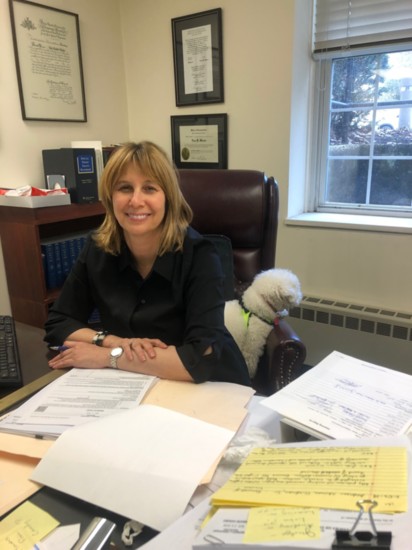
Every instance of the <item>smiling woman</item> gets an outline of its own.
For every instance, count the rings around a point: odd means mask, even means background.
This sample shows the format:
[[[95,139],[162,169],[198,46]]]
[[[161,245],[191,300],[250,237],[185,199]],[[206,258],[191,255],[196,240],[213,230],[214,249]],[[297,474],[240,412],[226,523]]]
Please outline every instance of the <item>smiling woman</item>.
[[[165,215],[165,207],[166,201],[164,191],[158,183],[146,178],[139,167],[132,164],[128,168],[119,181],[115,184],[112,197],[114,216],[123,230],[123,236],[135,259],[138,272],[144,277],[148,275],[155,260],[160,243],[162,231],[162,225]]]
[[[199,382],[212,379],[250,385],[246,364],[238,347],[224,325],[224,274],[214,245],[190,227],[192,212],[181,192],[176,170],[164,151],[152,142],[125,144],[112,153],[100,180],[100,194],[107,214],[100,228],[88,238],[85,247],[67,279],[59,297],[52,306],[46,326],[46,341],[53,345],[65,345],[66,349],[50,361],[51,368],[79,367],[84,368],[113,367],[169,379]],[[92,311],[97,308],[100,314],[103,330],[97,335],[87,324]]]

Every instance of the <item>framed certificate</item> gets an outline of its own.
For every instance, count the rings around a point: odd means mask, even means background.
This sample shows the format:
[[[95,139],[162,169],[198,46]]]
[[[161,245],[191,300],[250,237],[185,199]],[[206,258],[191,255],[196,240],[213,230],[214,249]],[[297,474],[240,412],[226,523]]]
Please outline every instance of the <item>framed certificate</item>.
[[[22,116],[24,120],[63,121],[87,122],[78,15],[73,13],[23,0],[9,0],[12,32]]]
[[[174,64],[176,105],[180,106],[209,103],[224,102],[223,62],[222,41],[222,11],[220,7],[212,10],[172,19],[172,29]]]
[[[206,115],[193,115],[171,116],[172,148],[173,161],[178,168],[227,168],[227,114],[210,114]]]

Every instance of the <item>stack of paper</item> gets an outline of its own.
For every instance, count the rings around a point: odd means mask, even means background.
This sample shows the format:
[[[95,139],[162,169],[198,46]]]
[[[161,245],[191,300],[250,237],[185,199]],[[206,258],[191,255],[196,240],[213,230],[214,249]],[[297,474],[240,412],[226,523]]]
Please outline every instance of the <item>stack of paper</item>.
[[[25,404],[0,421],[0,431],[9,430],[14,434],[0,434],[11,439],[5,445],[12,455],[1,459],[8,481],[6,498],[1,502],[3,513],[37,490],[42,483],[160,530],[179,517],[184,512],[193,493],[199,484],[209,482],[224,451],[247,415],[246,407],[254,392],[253,388],[222,382],[207,382],[200,385],[184,382],[165,381],[146,376],[116,370],[72,369],[37,394]],[[18,458],[16,453],[25,454],[23,440],[44,444],[42,449]],[[60,437],[54,442],[22,437],[16,434]]]
[[[140,522],[158,530],[162,530],[182,515],[194,491],[212,465],[223,452],[233,436],[234,432],[165,408],[149,405],[142,405],[134,409],[106,417],[65,431],[52,446],[33,473],[33,480]]]
[[[360,438],[399,435],[408,433],[412,426],[412,376],[359,360],[335,351],[318,364],[281,390],[261,402],[265,406],[279,413],[283,422],[319,439]]]
[[[78,369],[74,368],[47,386],[18,408],[0,420],[0,431],[46,438],[56,438],[66,430],[75,426],[96,420],[101,417],[117,413],[128,409],[137,407],[147,392],[157,380],[155,377],[117,370],[109,369]]]
[[[5,508],[17,504],[44,484],[160,530],[178,518],[184,511],[198,484],[209,481],[223,452],[247,415],[246,405],[255,391],[251,388],[222,382],[209,382],[199,385],[183,382],[160,381],[155,378],[116,370],[72,369],[37,394],[26,403],[0,421],[0,430],[11,431],[9,437],[18,438],[17,434],[29,434],[44,437],[58,437],[56,442],[40,441],[50,446],[34,459],[10,457],[11,467],[6,472],[11,481],[10,495],[3,504]],[[142,404],[144,398],[155,404]],[[2,463],[5,470],[6,457]]]
[[[341,529],[351,530],[358,514],[331,510],[321,510],[294,508],[259,507],[254,509],[242,508],[220,508],[212,517],[196,538],[192,546],[192,550],[204,550],[208,548],[214,548],[220,544],[227,550],[300,550],[308,549],[317,550],[330,550],[337,526]],[[393,517],[375,513],[374,520],[378,531],[391,531],[393,526]],[[361,520],[358,525],[359,530],[370,531],[369,517]]]
[[[231,550],[244,548],[256,550],[265,548],[300,549],[308,548],[320,550],[330,548],[337,528],[351,530],[358,516],[360,501],[375,500],[377,504],[373,509],[373,516],[378,530],[403,532],[411,519],[410,505],[411,497],[408,491],[408,467],[411,457],[411,443],[406,436],[401,437],[297,443],[253,450],[241,466],[213,496],[210,503],[218,510],[201,530],[192,546],[193,550],[200,550],[220,544]],[[369,517],[366,512],[356,529],[371,531]],[[402,536],[397,539],[403,544]],[[365,504],[365,512],[370,510]],[[394,548],[404,548],[395,544]]]
[[[375,499],[378,503],[376,511],[387,513],[404,512],[407,508],[407,451],[405,446],[388,447],[372,446],[345,446],[325,447],[318,445],[308,447],[284,445],[270,448],[255,448],[244,462],[223,487],[214,494],[211,502],[216,506],[258,506],[267,505],[300,506],[333,509],[356,510],[356,502],[361,499]]]

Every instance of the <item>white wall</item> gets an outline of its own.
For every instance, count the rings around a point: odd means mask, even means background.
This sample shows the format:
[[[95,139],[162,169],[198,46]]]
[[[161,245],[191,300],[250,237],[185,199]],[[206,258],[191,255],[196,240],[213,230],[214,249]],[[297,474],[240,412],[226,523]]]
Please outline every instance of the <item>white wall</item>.
[[[129,133],[127,107],[127,101],[119,6],[117,0],[42,0],[41,4],[54,7],[79,14],[81,43],[88,119],[88,123],[68,123],[29,121],[22,121],[12,40],[8,0],[0,0],[0,48],[2,60],[0,66],[0,187],[18,187],[27,184],[44,188],[44,180],[41,149],[69,147],[72,140],[98,140],[106,144],[127,140]],[[0,249],[0,313],[9,315],[10,309],[2,255]],[[21,267],[30,270],[30,265]]]
[[[76,12],[80,15],[89,117],[88,124],[25,123],[21,121],[6,0],[2,0],[0,16],[5,33],[1,33],[0,42],[4,54],[0,74],[0,184],[24,184],[26,178],[35,184],[42,177],[40,148],[64,145],[74,139],[101,139],[106,142],[122,140],[126,137],[136,140],[152,139],[171,152],[170,115],[226,112],[229,118],[228,145],[229,168],[260,168],[279,181],[281,201],[277,257],[277,267],[289,267],[299,275],[304,293],[404,311],[412,313],[412,293],[409,288],[412,269],[411,236],[407,234],[391,234],[334,229],[291,227],[284,224],[289,202],[293,206],[303,195],[310,61],[307,36],[301,27],[295,35],[295,18],[300,25],[308,25],[307,8],[310,0],[222,0],[218,3],[211,0],[121,0],[117,3],[113,0],[47,0],[51,4]],[[225,103],[177,108],[175,104],[171,18],[222,7],[223,20]],[[4,275],[0,272],[1,295],[0,304],[2,311],[7,307],[4,297]],[[117,10],[119,5],[123,37],[123,59]],[[294,55],[299,63],[293,73]],[[126,68],[124,85],[123,60]]]
[[[132,139],[150,138],[158,142],[171,152],[170,116],[206,113],[228,113],[228,154],[229,168],[258,168],[276,176],[284,186],[287,180],[293,33],[293,1],[289,0],[221,0],[219,4],[210,0],[172,0],[120,0],[125,41],[124,46],[127,74],[130,130]],[[222,7],[225,100],[223,104],[176,107],[175,103],[171,22],[173,18],[218,7]]]
[[[121,7],[125,44],[130,131],[133,139],[149,138],[159,142],[170,152],[170,115],[221,112],[227,113],[229,118],[229,168],[253,168],[263,170],[278,179],[281,199],[281,221],[287,216],[288,204],[295,209],[303,203],[305,158],[311,65],[310,52],[310,0],[222,0],[218,4],[211,0],[173,0],[121,0]],[[410,289],[410,274],[412,270],[411,235],[286,226],[280,221],[276,266],[290,268],[297,273],[307,294],[344,299],[356,303],[412,312],[412,293]],[[174,95],[173,54],[171,36],[171,18],[214,8],[218,5],[223,11],[225,103],[176,108]],[[298,27],[295,34],[295,18]]]

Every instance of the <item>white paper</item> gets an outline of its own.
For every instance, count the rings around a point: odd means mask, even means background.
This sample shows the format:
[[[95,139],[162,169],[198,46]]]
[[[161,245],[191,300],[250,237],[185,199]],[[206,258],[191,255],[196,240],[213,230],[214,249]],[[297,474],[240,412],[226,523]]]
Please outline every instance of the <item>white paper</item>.
[[[406,436],[348,440],[332,440],[313,442],[294,443],[285,445],[292,446],[310,447],[317,446],[325,447],[348,446],[405,446],[408,451],[408,469],[409,473],[408,482],[408,513],[394,514],[392,533],[393,533],[392,550],[410,550],[410,527],[412,520],[412,481],[411,470],[412,448],[410,439]],[[180,550],[192,550],[193,544],[198,534],[201,523],[210,510],[210,498],[208,497],[196,507],[182,517],[153,539],[142,546],[141,550],[169,550],[176,547]],[[344,517],[351,516],[351,512],[343,512]],[[342,524],[338,523],[334,528],[340,528]]]
[[[412,376],[359,360],[335,351],[318,364],[282,389],[260,403],[279,413],[288,422],[315,436],[331,438],[366,437],[399,435],[407,433],[412,423]]]
[[[43,5],[18,2],[13,2],[13,7],[15,22],[15,32],[18,45],[22,89],[24,94],[25,111],[28,118],[71,120],[84,120],[84,113],[82,83],[82,73],[77,25],[74,15],[60,10],[55,10]]]
[[[193,509],[182,516],[175,522],[148,542],[139,547],[142,549],[147,550],[192,550],[192,544],[199,531],[200,525],[209,512],[210,508],[209,502],[211,498],[207,498],[202,501]]]
[[[125,516],[161,531],[182,515],[193,493],[205,474],[217,460],[233,436],[235,432],[160,407],[141,404],[138,408],[100,419],[64,432],[53,445],[33,472],[33,480]]]
[[[132,408],[137,407],[148,390],[157,379],[154,377],[112,369],[80,369],[74,368],[48,385],[17,409],[3,418],[0,422],[0,430],[9,432],[18,433],[40,437],[56,437],[69,428],[95,420],[99,418]]]
[[[70,525],[60,526],[53,530],[50,534],[35,545],[32,550],[71,550],[79,538],[80,536],[80,524],[74,524]]]
[[[242,541],[246,528],[249,513],[249,509],[220,508],[197,537],[192,545],[193,550],[201,550],[205,548],[214,548],[218,542],[224,547],[232,550],[236,549],[259,548],[265,549],[274,548],[285,550],[290,549],[304,549],[329,550],[335,537],[335,528],[350,530],[354,524],[359,513],[344,512],[332,510],[320,510],[321,535],[320,539],[292,541],[283,540],[264,543],[243,543]],[[377,530],[382,531],[391,531],[393,524],[393,516],[379,514],[375,514],[374,518]],[[357,530],[371,531],[369,519],[362,516],[362,520],[358,523]]]
[[[183,125],[179,128],[180,148],[180,160],[182,163],[187,162],[218,163],[219,159],[219,148],[218,125],[203,125],[189,126]]]
[[[211,25],[206,25],[184,30],[182,32],[183,63],[184,67],[184,80],[185,94],[200,93],[209,92],[213,91],[213,73],[212,44]]]

